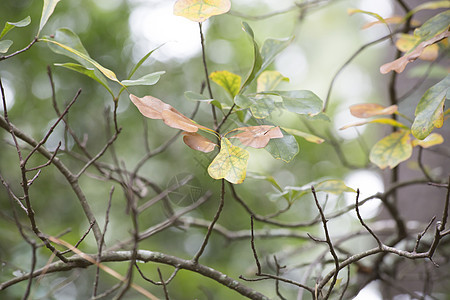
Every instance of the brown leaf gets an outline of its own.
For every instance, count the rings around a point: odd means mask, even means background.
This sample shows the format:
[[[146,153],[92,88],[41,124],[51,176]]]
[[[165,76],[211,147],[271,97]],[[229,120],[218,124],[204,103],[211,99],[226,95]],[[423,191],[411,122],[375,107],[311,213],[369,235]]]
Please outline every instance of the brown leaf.
[[[350,111],[353,116],[360,118],[368,118],[373,116],[382,115],[390,115],[394,113],[398,110],[398,106],[394,105],[387,107],[374,103],[366,103],[364,104],[359,104],[353,105],[350,107]]]
[[[275,127],[270,125],[262,125],[258,126],[253,126],[236,128],[235,130],[239,130],[244,132],[232,136],[232,138],[238,138],[243,145],[255,148],[264,148],[272,138],[282,138],[283,135],[279,127]]]
[[[154,119],[163,119],[164,123],[170,127],[183,130],[189,132],[196,132],[200,129],[210,130],[203,126],[196,123],[182,114],[170,105],[165,103],[157,98],[151,96],[147,96],[140,98],[130,93],[130,99],[136,106],[143,115],[149,118]]]
[[[217,145],[211,141],[207,138],[197,133],[189,132],[183,132],[183,140],[186,145],[195,150],[207,153],[213,151]]]
[[[448,30],[443,32],[428,40],[421,42],[414,50],[399,58],[391,62],[385,64],[380,67],[380,73],[385,74],[393,70],[398,73],[403,72],[407,64],[414,61],[421,55],[425,48],[449,36],[450,36],[450,32]]]

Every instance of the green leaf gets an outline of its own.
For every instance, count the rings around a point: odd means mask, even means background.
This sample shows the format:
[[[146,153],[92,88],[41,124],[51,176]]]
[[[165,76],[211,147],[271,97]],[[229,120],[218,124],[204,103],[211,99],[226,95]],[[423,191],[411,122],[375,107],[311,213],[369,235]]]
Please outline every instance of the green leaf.
[[[76,60],[84,66],[88,68],[93,66],[109,79],[118,83],[121,84],[117,78],[114,72],[104,67],[90,57],[81,42],[78,36],[69,29],[66,28],[58,29],[54,40],[47,37],[40,39],[40,41],[44,41],[49,43],[50,49],[56,53],[64,55]],[[102,75],[96,74],[98,78]]]
[[[315,190],[318,192],[324,192],[339,195],[345,192],[351,192],[355,193],[356,191],[353,189],[345,185],[345,183],[341,180],[327,180],[320,182],[316,185],[314,185]]]
[[[270,91],[276,88],[281,81],[289,81],[289,79],[288,78],[283,76],[280,72],[276,71],[263,71],[257,80],[257,92]]]
[[[361,13],[369,15],[375,18],[387,27],[388,31],[392,34],[390,28],[385,19],[378,14],[368,11],[357,9],[349,9],[348,12],[349,16],[350,15],[357,13]]]
[[[250,178],[258,180],[264,180],[268,182],[273,186],[280,192],[283,192],[283,190],[279,184],[277,182],[273,176],[258,173],[250,172],[247,174],[247,178]]]
[[[145,56],[141,58],[139,62],[134,66],[127,78],[129,80],[134,74],[137,70],[150,56],[153,52],[157,50],[165,44],[162,44],[148,52]]]
[[[160,71],[149,74],[148,74],[138,79],[134,80],[123,80],[121,83],[125,86],[131,86],[148,85],[152,85],[156,84],[159,80],[161,75],[166,73],[164,72],[166,71]]]
[[[241,82],[241,76],[235,74],[228,71],[217,71],[210,74],[210,78],[217,84],[226,90],[233,99],[238,93],[240,88]]]
[[[450,9],[435,16],[424,23],[421,27],[417,28],[414,32],[414,36],[418,37],[420,39],[416,43],[414,47],[410,51],[410,52],[416,48],[421,42],[431,39],[437,35],[447,30],[450,24]]]
[[[309,142],[320,144],[324,142],[324,139],[321,138],[312,134],[300,131],[296,129],[281,127],[283,130],[292,135],[298,136],[303,138]]]
[[[94,68],[87,68],[81,65],[73,63],[69,63],[59,64],[56,63],[55,66],[59,66],[62,67],[78,72],[87,76],[95,80],[105,87],[112,96],[114,97],[113,93],[109,87],[106,80],[103,76],[99,77],[97,75]]]
[[[411,128],[413,135],[418,139],[423,139],[429,135],[435,126],[438,128],[443,127],[444,115],[443,109],[447,91],[450,85],[450,75],[447,75],[444,79],[427,90],[419,102],[416,108],[415,115],[416,116]]]
[[[283,138],[271,139],[265,148],[265,150],[269,152],[274,158],[279,159],[285,162],[289,162],[298,154],[299,150],[299,145],[294,137],[283,130],[281,130],[283,134]]]
[[[242,108],[249,108],[253,116],[258,119],[263,119],[269,116],[271,112],[275,109],[274,100],[268,95],[258,95],[255,97],[249,97],[242,95],[237,95],[234,100],[236,105]]]
[[[249,97],[240,94],[235,96],[234,101],[235,104],[242,108],[248,108],[252,105],[254,104],[254,100],[253,102]]]
[[[369,158],[371,162],[378,166],[379,168],[383,169],[387,167],[392,168],[396,166],[401,162],[407,160],[411,156],[412,152],[412,146],[410,141],[409,130],[401,130],[393,133],[385,137],[379,141],[372,147]]]
[[[230,0],[178,0],[174,6],[174,14],[178,16],[182,16],[192,21],[197,22],[202,22],[206,20],[212,16],[218,15],[226,13],[230,10],[231,6]]]
[[[254,35],[253,31],[249,25],[245,22],[243,22],[243,28],[245,32],[249,35],[253,43],[254,54],[254,58],[252,68],[249,74],[240,89],[239,94],[241,94],[254,80],[257,76],[258,73],[261,69],[262,63],[263,65],[263,60],[259,51],[259,47],[254,39]]]
[[[418,12],[418,11],[423,10],[432,10],[442,8],[448,8],[450,7],[450,3],[448,0],[444,0],[442,1],[437,1],[427,2],[419,5],[410,11],[405,15],[404,19],[406,19]]]
[[[339,129],[339,130],[343,130],[352,127],[359,126],[371,123],[375,123],[391,125],[391,126],[400,128],[404,129],[408,129],[410,128],[400,122],[397,121],[392,119],[386,118],[378,118],[380,119],[376,119],[364,121],[347,125],[340,128]]]
[[[30,16],[27,16],[27,17],[17,22],[6,22],[4,27],[1,33],[0,34],[0,39],[4,37],[9,31],[15,27],[24,27],[30,24],[31,20]]]
[[[292,91],[277,91],[269,92],[281,96],[283,100],[284,107],[288,110],[295,113],[300,114],[305,114],[314,115],[320,113],[322,109],[323,105],[323,101],[316,95],[312,92],[308,90],[296,90]]]
[[[276,56],[277,55],[283,50],[292,42],[293,38],[294,37],[289,37],[291,38],[279,39],[269,39],[265,40],[263,45],[261,49],[261,53],[262,59],[263,60],[261,68],[258,73],[258,75],[263,71],[272,63]]]
[[[235,184],[239,184],[243,182],[245,178],[249,155],[248,151],[239,147],[232,145],[230,141],[226,138],[224,136],[221,140],[221,146],[220,151],[209,166],[208,171],[209,175],[214,179],[221,179],[223,178],[231,183]]]
[[[40,22],[38,33],[39,36],[39,34],[47,22],[50,16],[52,15],[57,4],[60,0],[44,0],[44,3],[41,17]]]
[[[9,40],[2,40],[4,41],[0,41],[0,53],[6,53],[9,49],[10,47],[13,43],[13,41]]]
[[[223,108],[222,103],[214,99],[212,99],[201,94],[191,91],[186,91],[184,94],[185,98],[191,101],[206,102],[204,103],[212,104],[220,109],[222,109]]]

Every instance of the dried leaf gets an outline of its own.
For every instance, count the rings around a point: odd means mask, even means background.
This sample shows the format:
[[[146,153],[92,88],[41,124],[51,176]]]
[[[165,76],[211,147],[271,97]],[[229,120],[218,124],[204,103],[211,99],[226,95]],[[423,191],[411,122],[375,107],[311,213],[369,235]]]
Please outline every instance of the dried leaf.
[[[424,139],[422,140],[413,140],[412,143],[413,147],[418,146],[420,146],[424,148],[428,148],[435,145],[441,144],[444,142],[444,138],[440,134],[436,133],[432,133]]]
[[[172,110],[166,109],[161,112],[164,123],[170,127],[182,130],[189,132],[197,132],[199,127],[199,125],[197,124],[192,120],[183,115],[174,109]]]
[[[186,18],[195,22],[202,22],[206,20],[212,16],[226,13],[230,10],[231,6],[230,0],[178,0],[174,6],[174,14],[178,16],[182,16]]]
[[[283,135],[279,127],[275,127],[270,125],[262,125],[258,126],[253,126],[236,128],[235,130],[243,131],[242,133],[238,133],[230,138],[238,138],[243,145],[259,149],[259,148],[263,148],[269,143],[270,139],[278,138],[282,138]]]
[[[390,115],[398,111],[398,106],[394,105],[387,107],[374,103],[367,103],[365,104],[358,104],[350,106],[350,111],[353,116],[360,118],[367,118],[380,115]]]
[[[383,169],[387,167],[392,168],[396,167],[399,163],[406,160],[411,156],[412,152],[412,146],[410,140],[410,134],[409,130],[401,130],[393,133],[385,137],[379,141],[372,147],[369,158],[372,163],[376,164],[379,168]]]
[[[403,52],[407,52],[411,50],[416,44],[419,39],[419,38],[412,35],[406,34],[400,34],[398,39],[395,44],[398,50],[402,51]],[[425,48],[421,55],[420,54],[419,59],[430,61],[434,61],[438,56],[439,52],[439,47],[436,43]]]
[[[246,171],[248,162],[249,154],[246,150],[236,146],[232,145],[230,141],[226,138],[224,136],[221,140],[221,146],[219,154],[215,157],[211,164],[209,165],[208,170],[209,175],[214,179],[220,179],[224,178],[231,183],[235,184],[239,184],[243,182],[246,176]]]
[[[447,30],[437,35],[432,38],[422,42],[416,46],[414,50],[397,59],[393,61],[383,65],[380,67],[380,71],[382,74],[386,74],[392,70],[400,74],[405,69],[407,64],[416,60],[422,54],[426,47],[438,42],[447,37],[450,36],[450,32]]]
[[[183,139],[184,143],[192,149],[203,152],[207,153],[213,151],[217,145],[211,141],[207,138],[197,133],[193,132],[183,132]]]

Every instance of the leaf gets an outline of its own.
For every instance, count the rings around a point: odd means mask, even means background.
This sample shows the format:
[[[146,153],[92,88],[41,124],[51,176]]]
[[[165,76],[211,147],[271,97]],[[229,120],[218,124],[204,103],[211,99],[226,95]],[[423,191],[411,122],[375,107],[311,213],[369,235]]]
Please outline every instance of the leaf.
[[[428,40],[422,42],[414,48],[414,50],[395,60],[391,62],[385,64],[380,67],[380,73],[385,74],[393,70],[398,73],[401,73],[405,69],[407,64],[416,60],[421,55],[425,48],[449,36],[450,36],[450,31],[445,31]]]
[[[298,136],[302,138],[303,138],[309,142],[320,144],[324,142],[325,140],[319,137],[312,134],[300,131],[296,129],[294,129],[282,127],[283,130],[292,135]]]
[[[127,78],[128,79],[130,79],[137,70],[149,57],[153,52],[157,50],[165,44],[162,44],[148,52],[148,53],[142,57],[139,61],[133,68]]]
[[[206,20],[212,16],[226,13],[230,10],[231,6],[230,0],[178,0],[174,6],[174,13],[175,15],[184,17],[195,22],[202,22]]]
[[[402,51],[403,52],[407,52],[413,48],[416,44],[416,43],[419,39],[419,38],[412,35],[406,34],[400,34],[398,39],[395,44],[398,50]],[[439,52],[439,47],[437,44],[433,44],[427,47],[426,47],[422,53],[418,58],[424,60],[430,61],[434,61],[438,56]]]
[[[392,169],[396,166],[401,162],[407,160],[411,156],[412,152],[412,146],[410,141],[409,130],[401,130],[393,133],[385,137],[376,143],[372,148],[369,157],[370,161],[382,169],[388,167]]]
[[[424,41],[431,39],[444,32],[448,30],[450,23],[450,10],[448,10],[443,12],[436,15],[430,19],[425,22],[422,26],[414,30],[414,36],[421,38],[417,43],[418,44]]]
[[[192,120],[188,118],[175,109],[170,105],[165,103],[159,99],[151,96],[147,96],[140,98],[130,93],[130,98],[133,103],[137,107],[141,114],[149,118],[154,119],[162,119],[166,125],[170,127],[182,130],[189,132],[196,132],[200,129],[208,131],[212,131],[210,129],[200,125],[196,123]]]
[[[161,75],[166,73],[164,72],[166,71],[160,71],[149,74],[148,74],[138,79],[134,80],[123,80],[121,83],[125,86],[131,86],[148,85],[152,85],[156,84],[159,80]]]
[[[243,145],[259,149],[260,148],[264,148],[268,144],[271,139],[282,138],[283,135],[279,127],[275,127],[271,125],[262,125],[258,126],[254,126],[242,127],[234,129],[235,130],[243,131],[242,133],[238,133],[230,138],[238,138]]]
[[[241,82],[241,78],[240,76],[235,74],[228,71],[217,71],[210,74],[210,78],[217,84],[226,90],[230,95],[233,99],[238,93],[240,88]]]
[[[2,40],[4,41],[0,41],[0,53],[6,53],[9,49],[10,47],[13,43],[13,41],[9,40]]]
[[[240,89],[239,94],[243,92],[253,81],[257,76],[258,73],[261,69],[261,65],[262,67],[263,60],[259,51],[259,47],[254,39],[254,35],[253,31],[249,25],[245,22],[242,23],[244,31],[249,35],[253,43],[254,57],[252,68],[246,79]]]
[[[44,3],[41,17],[40,22],[38,33],[37,35],[39,35],[40,32],[47,22],[49,18],[53,13],[56,6],[60,0],[44,0]]]
[[[294,37],[289,37],[291,38],[279,39],[269,39],[265,40],[263,45],[261,49],[262,65],[256,76],[258,76],[262,72],[272,63],[276,56],[277,55],[283,50],[292,42],[293,38]]]
[[[388,18],[384,18],[384,21],[388,24],[400,24],[405,22],[405,17],[399,16],[395,16]],[[377,24],[382,24],[385,22],[379,21],[372,21],[374,22],[365,23],[367,24],[363,25],[362,29],[367,29]],[[411,20],[411,26],[415,26],[414,27],[420,26],[421,23],[415,20]]]
[[[298,154],[299,150],[299,146],[296,140],[293,136],[282,130],[283,138],[271,139],[265,148],[265,150],[269,152],[274,158],[279,159],[285,162],[289,162]]]
[[[255,97],[248,97],[244,95],[237,95],[234,99],[235,104],[242,108],[250,108],[252,114],[255,118],[259,119],[263,119],[269,116],[270,114],[275,108],[274,100],[268,95],[258,95]]]
[[[420,146],[423,148],[428,148],[435,145],[442,144],[444,141],[443,136],[437,133],[432,133],[424,139],[422,140],[413,140],[412,143],[413,147]]]
[[[345,192],[351,192],[355,193],[357,192],[353,189],[345,185],[345,183],[341,180],[327,180],[317,183],[314,187],[317,192],[324,192],[339,195]]]
[[[84,66],[88,68],[93,66],[109,79],[113,81],[117,82],[122,85],[116,76],[114,72],[104,67],[90,57],[86,50],[82,44],[78,36],[68,28],[62,28],[57,30],[54,40],[47,37],[41,38],[40,41],[44,41],[49,43],[50,49],[56,53],[64,55],[76,60]],[[102,74],[97,74],[96,74],[98,78]]]
[[[450,3],[448,0],[445,0],[441,1],[437,1],[427,2],[419,5],[407,13],[404,18],[406,19],[415,14],[419,11],[422,10],[432,10],[442,8],[448,8],[450,7]]]
[[[412,134],[418,139],[422,140],[430,134],[434,127],[439,128],[443,126],[444,116],[444,104],[447,92],[450,85],[450,75],[447,75],[444,79],[427,90],[419,102],[416,108],[415,115],[416,116],[411,128]]]
[[[0,34],[0,39],[2,39],[9,31],[15,27],[24,27],[30,24],[31,23],[31,19],[30,16],[27,16],[27,17],[17,22],[6,22],[4,27],[1,33]]]
[[[207,153],[213,151],[217,145],[211,141],[207,138],[195,132],[183,132],[183,139],[184,143],[192,149],[203,152]]]
[[[220,151],[209,166],[208,171],[209,175],[214,179],[221,179],[223,178],[231,183],[235,184],[239,184],[243,182],[246,176],[246,171],[248,162],[249,154],[246,150],[236,146],[232,145],[230,141],[226,138],[224,136],[221,140],[221,144]]]
[[[56,63],[55,66],[59,66],[78,72],[87,76],[95,80],[104,86],[113,97],[114,97],[114,95],[112,91],[109,87],[106,80],[103,76],[98,77],[95,71],[95,69],[91,68],[87,68],[81,65],[73,63],[68,63],[60,64]]]
[[[257,91],[258,93],[264,91],[270,91],[276,88],[281,81],[289,81],[289,79],[288,78],[283,76],[280,72],[276,71],[263,71],[257,80]]]
[[[378,14],[371,12],[363,10],[357,9],[348,9],[348,14],[351,15],[355,14],[356,13],[361,13],[369,15],[377,19],[378,21],[379,22],[385,25],[391,34],[393,34],[392,33],[388,24],[385,19]]]
[[[398,127],[404,129],[410,129],[407,126],[395,120],[387,118],[379,118],[377,119],[369,120],[351,124],[339,128],[339,130],[343,130],[352,127],[364,125],[371,123],[375,123],[384,124],[390,125],[394,127]]]
[[[283,100],[284,107],[288,110],[295,113],[300,114],[305,114],[314,115],[320,113],[323,107],[323,103],[321,99],[316,95],[312,92],[308,90],[296,90],[292,91],[277,91],[269,92],[281,96]]]
[[[258,180],[264,180],[268,182],[273,186],[280,192],[283,192],[283,190],[279,184],[277,182],[273,176],[263,174],[252,172],[248,172],[247,174],[247,178],[250,178]]]
[[[360,118],[367,118],[380,115],[390,115],[398,111],[398,106],[394,105],[387,107],[374,103],[367,103],[363,104],[358,104],[350,106],[350,113],[354,116]]]

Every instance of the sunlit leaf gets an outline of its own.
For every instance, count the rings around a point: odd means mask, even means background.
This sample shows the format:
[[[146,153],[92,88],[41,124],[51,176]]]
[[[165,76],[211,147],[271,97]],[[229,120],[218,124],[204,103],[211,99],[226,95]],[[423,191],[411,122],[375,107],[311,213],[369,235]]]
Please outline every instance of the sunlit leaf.
[[[298,136],[305,139],[306,140],[313,143],[320,144],[324,142],[324,139],[321,138],[312,134],[308,133],[295,129],[288,128],[282,127],[283,130],[292,135]]]
[[[112,96],[114,97],[113,93],[109,87],[106,80],[103,76],[98,77],[96,73],[94,68],[87,68],[84,66],[78,64],[72,63],[65,63],[63,64],[55,64],[55,66],[59,66],[78,72],[87,76],[95,80],[105,87]]]
[[[424,139],[422,140],[416,140],[416,139],[412,141],[412,145],[415,147],[416,146],[420,146],[424,148],[428,148],[435,145],[441,144],[444,142],[444,138],[440,134],[436,133],[433,133],[429,135]]]
[[[401,162],[407,160],[411,156],[412,152],[412,146],[410,140],[410,134],[409,130],[401,130],[393,133],[385,137],[379,141],[372,147],[369,158],[371,162],[378,166],[379,168],[383,169],[387,167],[392,168],[396,166]]]
[[[211,141],[207,138],[195,132],[183,132],[183,140],[186,145],[195,150],[207,153],[213,151],[217,145],[213,142]]]
[[[230,141],[226,138],[224,136],[221,140],[221,144],[220,151],[209,166],[208,168],[208,172],[211,177],[215,179],[221,179],[223,178],[231,183],[235,184],[239,184],[243,182],[245,178],[249,155],[248,151],[239,147],[232,145]]]
[[[256,77],[261,68],[263,61],[263,60],[259,51],[259,47],[254,39],[254,35],[253,31],[249,25],[245,22],[242,23],[243,26],[243,30],[249,35],[251,39],[253,44],[253,48],[254,58],[252,68],[243,84],[240,89],[239,93],[242,93],[253,81]]]
[[[40,22],[38,34],[38,36],[40,32],[47,22],[49,18],[53,13],[56,6],[60,0],[44,0],[44,3],[41,17]]]
[[[166,73],[164,72],[166,71],[160,71],[149,74],[148,74],[138,79],[134,80],[123,80],[121,83],[125,86],[131,86],[148,85],[152,85],[156,84],[159,80],[161,75]]]
[[[6,53],[9,49],[13,43],[13,41],[9,40],[2,40],[4,41],[0,41],[0,53]]]
[[[434,127],[439,128],[443,126],[444,116],[444,104],[447,92],[450,86],[450,75],[447,75],[444,79],[427,90],[417,105],[415,113],[415,119],[411,127],[412,133],[415,137],[422,140],[430,134]]]
[[[257,80],[257,92],[268,91],[270,91],[276,88],[281,81],[289,81],[289,79],[288,78],[283,76],[280,72],[276,71],[263,71]]]
[[[235,130],[244,131],[235,135],[230,138],[238,138],[243,145],[255,148],[264,148],[268,144],[271,139],[282,138],[283,135],[279,127],[275,127],[270,125],[262,125],[258,126],[252,126],[236,128]]]
[[[419,38],[412,35],[406,34],[400,34],[398,39],[395,44],[397,48],[398,49],[403,52],[407,52],[413,48],[416,44]],[[437,44],[433,44],[427,47],[426,47],[422,53],[419,57],[419,59],[431,61],[433,61],[438,57],[439,51],[439,47]]]
[[[380,73],[385,74],[393,70],[398,73],[401,73],[405,69],[407,64],[418,59],[425,49],[425,48],[450,36],[450,31],[445,31],[441,33],[428,40],[426,40],[414,47],[414,49],[403,56],[391,62],[385,64],[380,67]]]
[[[390,125],[394,127],[396,127],[404,129],[410,129],[407,126],[393,119],[385,118],[379,118],[377,119],[369,120],[351,124],[339,128],[339,130],[343,130],[352,127],[364,125],[371,123],[376,123]]]
[[[240,88],[241,82],[241,78],[240,76],[235,74],[228,71],[217,71],[210,74],[210,78],[216,83],[227,91],[233,99],[238,93]]]
[[[4,27],[1,33],[0,34],[0,39],[2,39],[9,31],[15,27],[24,27],[30,24],[31,20],[30,16],[27,16],[27,17],[17,22],[6,22]]]
[[[265,150],[269,152],[274,158],[279,159],[285,162],[289,162],[298,154],[299,150],[299,146],[296,140],[293,136],[289,134],[285,131],[281,130],[284,138],[271,139],[265,148]]]
[[[230,0],[178,0],[174,6],[174,14],[178,16],[182,16],[190,20],[197,22],[202,22],[206,20],[212,16],[226,13],[230,10],[231,6]]]
[[[398,106],[394,105],[387,107],[374,103],[367,103],[363,104],[358,104],[350,106],[350,111],[353,116],[360,118],[367,118],[380,115],[390,115],[398,111]]]
[[[288,110],[295,113],[300,114],[305,114],[314,115],[320,113],[322,109],[323,105],[323,101],[316,95],[312,92],[308,90],[294,90],[292,91],[274,91],[270,93],[272,93],[281,96],[283,100],[284,107]]]
[[[189,132],[197,132],[199,128],[203,130],[212,131],[204,126],[198,124],[192,120],[188,118],[182,114],[170,105],[165,103],[159,99],[151,96],[147,96],[140,98],[130,93],[130,98],[133,103],[137,107],[141,114],[149,118],[154,119],[162,119],[167,126]]]
[[[355,14],[356,13],[361,13],[369,15],[377,19],[378,21],[379,22],[385,25],[391,34],[391,31],[388,25],[388,24],[384,18],[379,15],[379,14],[368,11],[357,9],[348,9],[348,14],[351,15]]]
[[[353,189],[349,187],[341,180],[326,180],[318,183],[319,184],[314,185],[315,190],[318,192],[323,192],[335,194],[339,195],[345,192],[351,192],[355,193],[356,191]]]

